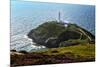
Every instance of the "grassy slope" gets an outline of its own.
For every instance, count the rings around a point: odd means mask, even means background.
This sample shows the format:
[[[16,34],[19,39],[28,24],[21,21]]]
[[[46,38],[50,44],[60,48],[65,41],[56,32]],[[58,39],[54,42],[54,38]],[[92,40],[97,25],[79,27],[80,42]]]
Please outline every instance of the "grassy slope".
[[[11,63],[12,67],[14,64],[15,66],[18,65],[16,66],[25,65],[32,65],[47,64],[52,64],[61,63],[65,63],[80,62],[95,61],[95,45],[93,44],[84,44],[82,45],[78,45],[65,47],[55,48],[51,48],[44,51],[33,52],[24,54],[25,55],[18,55],[14,54],[16,55],[11,55]]]
[[[43,53],[49,55],[58,55],[62,54],[71,53],[75,55],[76,56],[81,56],[85,58],[89,57],[87,58],[95,57],[95,45],[93,44],[81,44],[83,45],[78,45],[65,47],[56,48],[52,48],[45,51],[41,51],[38,53]]]

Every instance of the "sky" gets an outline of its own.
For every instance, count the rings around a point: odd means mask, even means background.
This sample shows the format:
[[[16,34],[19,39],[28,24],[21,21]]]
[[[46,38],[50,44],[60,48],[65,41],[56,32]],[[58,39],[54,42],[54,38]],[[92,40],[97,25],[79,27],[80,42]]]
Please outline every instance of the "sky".
[[[93,0],[11,0],[14,1],[37,1],[50,2],[54,2],[63,3],[67,3],[80,4],[86,4],[91,5],[95,5],[95,2],[97,1]]]

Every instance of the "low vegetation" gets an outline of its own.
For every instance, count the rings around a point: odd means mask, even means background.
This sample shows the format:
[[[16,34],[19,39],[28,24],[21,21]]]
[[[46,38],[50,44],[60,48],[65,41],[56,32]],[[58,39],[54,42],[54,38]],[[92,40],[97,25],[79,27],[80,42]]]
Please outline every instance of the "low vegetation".
[[[67,26],[64,25],[63,22],[51,21],[47,21],[49,22],[46,22],[38,26],[37,28],[33,29],[27,34],[29,38],[30,38],[34,41],[32,42],[38,43],[35,45],[42,45],[48,48],[56,48],[60,46],[60,47],[64,47],[60,45],[61,42],[62,44],[62,41],[64,46],[70,45],[74,45],[73,44],[77,45],[79,43],[74,43],[68,42],[67,41],[72,39],[76,40],[79,39],[79,41],[82,40],[87,40],[89,44],[90,43],[95,43],[95,36],[90,32],[87,30],[81,27],[76,24],[71,23],[67,23]],[[65,43],[64,41],[65,41],[67,42]]]
[[[42,51],[32,52],[31,52],[27,54],[24,53],[24,55],[20,55],[14,54],[16,55],[11,55],[11,65],[14,66],[15,64],[15,66],[30,65],[34,65],[49,64],[64,63],[80,62],[82,62],[95,61],[95,45],[93,44],[83,44],[81,45],[80,43],[79,45],[64,47],[54,48],[50,48]]]

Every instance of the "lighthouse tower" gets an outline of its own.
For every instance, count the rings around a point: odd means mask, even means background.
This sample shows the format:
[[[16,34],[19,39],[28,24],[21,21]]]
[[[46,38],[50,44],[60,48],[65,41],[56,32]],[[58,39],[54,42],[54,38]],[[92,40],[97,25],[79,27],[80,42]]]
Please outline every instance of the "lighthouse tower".
[[[58,22],[61,22],[61,13],[59,11],[58,16]]]
[[[59,10],[58,15],[58,20],[59,24],[61,24],[65,26],[66,27],[68,25],[69,21],[65,21],[61,19],[61,12]]]

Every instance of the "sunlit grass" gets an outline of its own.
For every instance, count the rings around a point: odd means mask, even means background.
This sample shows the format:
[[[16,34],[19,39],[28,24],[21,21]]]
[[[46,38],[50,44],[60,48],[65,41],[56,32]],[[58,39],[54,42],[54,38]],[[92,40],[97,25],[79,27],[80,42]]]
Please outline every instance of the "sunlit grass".
[[[44,51],[40,51],[37,53],[41,53],[49,55],[57,55],[64,54],[68,52],[73,53],[75,55],[79,55],[85,57],[95,57],[95,45],[93,44],[81,44],[83,45],[79,44],[81,45],[71,46],[64,47],[56,48],[51,48]]]
[[[41,51],[43,50],[39,51],[34,52],[36,51],[28,53],[24,53],[24,55],[20,55],[14,54],[16,55],[11,55],[11,64],[14,65],[15,64],[20,66],[21,65],[29,65],[33,64],[31,65],[44,64],[48,64],[63,63],[67,63],[80,62],[84,62],[95,61],[95,44],[91,44],[85,43],[86,44],[82,44],[71,46],[62,47],[56,48],[49,48],[45,50]]]

